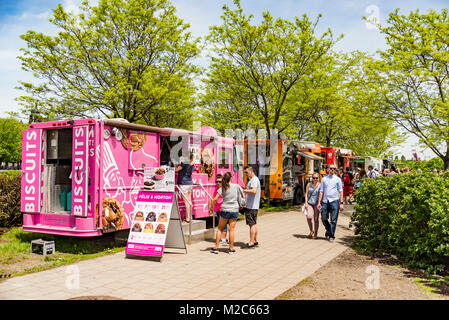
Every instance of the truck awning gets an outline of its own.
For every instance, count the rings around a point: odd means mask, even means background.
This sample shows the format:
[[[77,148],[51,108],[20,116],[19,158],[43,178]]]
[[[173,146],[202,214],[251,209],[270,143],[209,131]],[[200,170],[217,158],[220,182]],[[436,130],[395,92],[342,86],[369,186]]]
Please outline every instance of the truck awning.
[[[309,152],[307,152],[301,151],[303,152],[298,152],[299,155],[304,157],[307,158],[314,160],[323,160],[325,159],[321,157]]]

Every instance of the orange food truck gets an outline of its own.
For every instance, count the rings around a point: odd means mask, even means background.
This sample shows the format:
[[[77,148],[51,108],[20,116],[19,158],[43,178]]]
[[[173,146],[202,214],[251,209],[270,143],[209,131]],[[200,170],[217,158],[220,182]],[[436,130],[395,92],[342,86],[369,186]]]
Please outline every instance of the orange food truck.
[[[311,151],[317,151],[315,142],[312,148],[299,141],[286,139],[278,139],[272,149],[270,147],[270,140],[266,139],[244,139],[244,165],[253,167],[257,176],[261,182],[262,192],[262,198],[266,198],[268,201],[275,202],[297,204],[302,203],[304,199],[304,192],[307,181],[314,171],[319,171],[322,165],[322,159]]]
[[[294,185],[293,168],[295,160],[294,155],[291,154],[291,149],[290,140],[286,139],[277,139],[273,145],[271,145],[270,139],[243,139],[244,155],[244,166],[251,166],[261,182],[261,198],[271,202],[291,202],[294,197]]]

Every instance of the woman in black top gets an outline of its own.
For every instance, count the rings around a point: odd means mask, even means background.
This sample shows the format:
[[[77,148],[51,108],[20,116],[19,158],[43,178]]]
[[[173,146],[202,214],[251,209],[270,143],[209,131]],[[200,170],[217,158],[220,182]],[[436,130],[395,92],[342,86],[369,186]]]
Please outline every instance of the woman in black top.
[[[177,183],[181,189],[187,199],[192,203],[192,199],[191,195],[193,190],[192,174],[194,170],[194,154],[190,153],[190,163],[182,163],[175,168],[175,172],[179,173],[178,174]],[[192,209],[190,205],[185,200],[186,211],[186,215],[184,219],[188,224],[192,217]]]

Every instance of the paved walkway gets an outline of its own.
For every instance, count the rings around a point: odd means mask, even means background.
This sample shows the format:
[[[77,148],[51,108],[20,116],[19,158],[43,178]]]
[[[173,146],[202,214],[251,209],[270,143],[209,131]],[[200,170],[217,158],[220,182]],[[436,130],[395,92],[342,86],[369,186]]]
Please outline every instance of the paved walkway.
[[[232,255],[227,254],[227,248],[223,247],[218,255],[212,254],[208,251],[214,244],[210,241],[202,241],[188,245],[187,254],[183,253],[166,252],[161,262],[133,259],[127,259],[124,252],[85,261],[49,270],[10,279],[0,283],[0,299],[46,299],[57,300],[85,296],[105,295],[125,299],[167,299],[186,300],[192,299],[215,300],[248,300],[257,299],[264,300],[273,299],[312,274],[322,266],[345,250],[351,241],[353,233],[349,228],[349,214],[353,211],[348,207],[339,216],[335,243],[329,243],[324,237],[325,228],[320,223],[319,238],[315,240],[308,239],[308,226],[303,213],[295,211],[272,213],[258,217],[260,247],[248,249],[240,248],[248,241],[249,233],[248,228],[243,221],[236,224],[236,254]]]

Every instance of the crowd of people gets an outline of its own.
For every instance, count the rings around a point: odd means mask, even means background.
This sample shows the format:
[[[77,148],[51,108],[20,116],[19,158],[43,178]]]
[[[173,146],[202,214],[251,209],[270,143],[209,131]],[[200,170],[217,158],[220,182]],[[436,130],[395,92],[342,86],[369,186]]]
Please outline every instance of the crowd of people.
[[[381,176],[389,177],[398,174],[407,174],[411,170],[407,167],[401,169],[394,166],[384,169],[380,172],[370,164],[367,171],[363,168],[358,167],[353,170],[348,167],[343,170],[338,170],[336,166],[332,164],[326,167],[326,174],[323,178],[318,171],[313,173],[305,188],[305,202],[303,208],[310,231],[308,238],[317,239],[321,216],[321,221],[325,229],[325,237],[330,242],[334,243],[339,212],[344,210],[344,204],[352,204],[354,200],[354,191],[362,187],[364,179],[375,179]],[[216,176],[216,188],[209,206],[211,215],[215,212],[219,220],[217,229],[215,246],[209,252],[219,254],[219,245],[229,245],[228,254],[234,254],[235,228],[239,213],[245,214],[246,223],[249,228],[249,240],[244,247],[249,248],[258,247],[258,239],[257,218],[261,195],[261,187],[260,182],[252,167],[248,166],[243,170],[248,179],[246,188],[242,188],[237,184],[231,183],[232,175],[228,173]],[[443,170],[434,169],[432,172],[436,174],[444,174]]]
[[[410,172],[409,167],[399,168],[393,166],[390,168],[385,168],[380,172],[370,164],[367,173],[364,168],[357,167],[352,171],[350,167],[346,167],[344,171],[341,169],[337,171],[336,165],[331,165],[326,168],[326,174],[322,179],[318,172],[313,173],[305,189],[305,203],[303,209],[306,217],[310,232],[308,237],[315,240],[318,236],[319,216],[321,212],[321,220],[326,230],[325,236],[332,243],[335,238],[335,233],[339,212],[344,209],[343,204],[352,204],[354,200],[354,191],[363,186],[363,179],[374,179],[381,176],[390,177],[397,174],[406,174]],[[436,174],[444,174],[444,170],[427,170]]]
[[[235,228],[239,213],[245,214],[246,223],[249,228],[249,240],[244,247],[251,248],[259,246],[258,240],[257,217],[260,203],[261,191],[260,181],[256,175],[253,168],[248,166],[243,169],[248,179],[246,188],[242,189],[239,185],[231,182],[232,177],[231,173],[227,172],[222,176],[217,174],[216,181],[216,188],[214,193],[214,197],[209,206],[211,215],[214,210],[218,218],[218,223],[215,246],[210,251],[211,253],[218,254],[220,245],[229,245],[228,253],[233,254],[236,252],[234,248]],[[229,240],[225,238],[227,233],[229,236]]]

